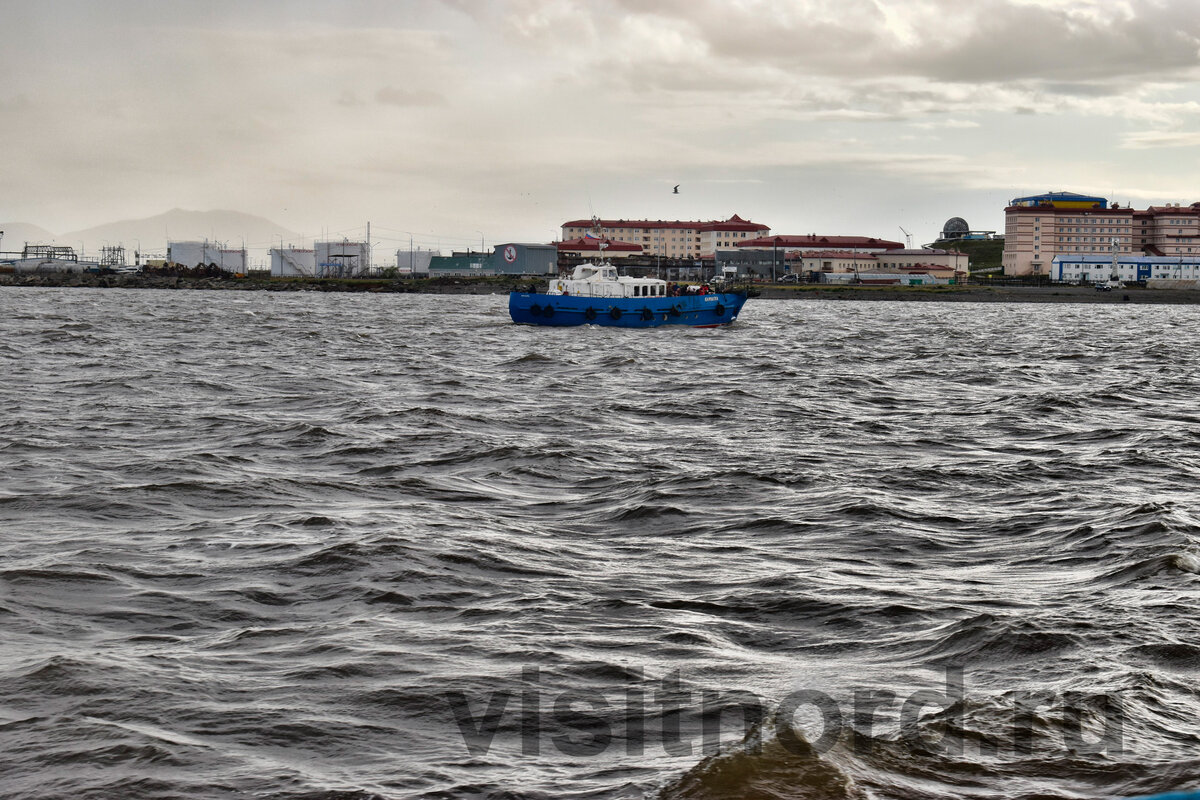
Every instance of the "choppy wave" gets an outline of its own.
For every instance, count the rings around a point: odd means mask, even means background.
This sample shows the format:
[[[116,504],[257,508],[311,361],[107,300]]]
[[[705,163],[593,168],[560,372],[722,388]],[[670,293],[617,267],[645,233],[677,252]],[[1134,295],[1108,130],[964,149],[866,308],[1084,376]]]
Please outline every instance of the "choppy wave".
[[[1198,574],[1200,434],[1195,430],[1200,316],[1190,307],[754,302],[728,330],[532,329],[510,325],[502,297],[480,297],[12,289],[0,292],[0,401],[0,641],[0,772],[8,798],[610,798],[929,798],[1118,797],[1200,785]]]

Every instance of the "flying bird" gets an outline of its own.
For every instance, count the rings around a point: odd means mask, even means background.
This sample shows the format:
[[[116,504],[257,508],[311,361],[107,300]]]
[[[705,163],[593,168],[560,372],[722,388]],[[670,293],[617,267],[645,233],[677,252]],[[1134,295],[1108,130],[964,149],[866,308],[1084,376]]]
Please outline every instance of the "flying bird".
[[[679,185],[675,185],[673,191],[674,194],[679,194]]]

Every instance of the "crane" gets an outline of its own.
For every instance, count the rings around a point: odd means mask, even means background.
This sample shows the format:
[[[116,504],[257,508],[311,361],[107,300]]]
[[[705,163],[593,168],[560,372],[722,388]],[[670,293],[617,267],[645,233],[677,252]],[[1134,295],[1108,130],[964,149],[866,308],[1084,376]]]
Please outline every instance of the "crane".
[[[898,226],[906,238],[906,244],[908,249],[912,249],[913,245],[912,234],[902,227],[904,226]]]

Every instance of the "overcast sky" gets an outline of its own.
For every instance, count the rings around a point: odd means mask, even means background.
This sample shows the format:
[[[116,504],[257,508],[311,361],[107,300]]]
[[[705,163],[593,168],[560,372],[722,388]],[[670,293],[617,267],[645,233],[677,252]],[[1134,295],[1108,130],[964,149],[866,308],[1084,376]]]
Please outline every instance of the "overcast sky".
[[[582,217],[712,219],[738,213],[782,233],[864,234],[901,239],[900,225],[928,242],[950,216],[962,216],[976,229],[1002,229],[1004,204],[1017,195],[1054,189],[1095,193],[1133,204],[1200,201],[1200,4],[1195,0],[804,0],[441,0],[315,0],[168,2],[161,0],[0,0],[0,219],[29,222],[57,232],[181,208],[237,210],[260,215],[298,232],[344,231],[372,221],[376,240],[457,246],[480,241],[549,241],[565,220]]]

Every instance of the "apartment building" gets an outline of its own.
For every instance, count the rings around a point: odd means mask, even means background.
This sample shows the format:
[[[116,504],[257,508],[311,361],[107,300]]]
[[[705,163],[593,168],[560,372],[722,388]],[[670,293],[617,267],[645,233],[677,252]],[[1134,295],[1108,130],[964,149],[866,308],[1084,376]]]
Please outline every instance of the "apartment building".
[[[1133,232],[1133,211],[1114,204],[1110,209],[1107,199],[1065,192],[1052,192],[1044,194],[1013,199],[1005,211],[1005,247],[1002,260],[1005,275],[1048,275],[1055,256],[1060,254],[1111,253],[1115,241],[1119,254],[1134,253]]]
[[[711,257],[718,248],[732,247],[745,240],[770,234],[769,226],[746,220],[735,214],[725,221],[606,220],[595,218],[588,220],[575,220],[564,223],[562,227],[562,240],[568,241],[587,237],[639,245],[643,253],[671,258],[694,258]]]
[[[1200,204],[1155,206],[1142,210],[1121,207],[1115,203],[1110,206],[1106,199],[1064,192],[1051,193],[1014,199],[1005,210],[1005,244],[1003,263],[1005,275],[1049,275],[1055,256],[1102,255],[1111,257],[1115,247],[1119,258],[1136,255],[1169,256],[1200,255]]]
[[[1194,203],[1188,206],[1179,205],[1151,206],[1144,211],[1134,211],[1134,238],[1139,251],[1150,256],[1177,256],[1200,255],[1200,203]]]

